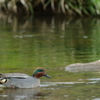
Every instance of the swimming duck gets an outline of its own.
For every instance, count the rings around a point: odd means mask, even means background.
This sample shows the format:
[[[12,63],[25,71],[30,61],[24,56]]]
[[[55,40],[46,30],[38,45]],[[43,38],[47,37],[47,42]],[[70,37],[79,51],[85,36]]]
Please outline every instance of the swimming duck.
[[[7,78],[5,77],[0,73],[0,84],[3,84],[7,82]]]
[[[50,76],[46,74],[45,70],[43,68],[39,67],[40,68],[36,68],[33,74],[33,76],[30,76],[26,74],[20,73],[11,73],[1,74],[5,77],[4,78],[0,80],[2,81],[3,84],[3,81],[1,80],[3,80],[5,79],[4,84],[5,87],[12,88],[33,88],[41,86],[40,85],[40,77],[44,76],[50,78],[52,78]]]

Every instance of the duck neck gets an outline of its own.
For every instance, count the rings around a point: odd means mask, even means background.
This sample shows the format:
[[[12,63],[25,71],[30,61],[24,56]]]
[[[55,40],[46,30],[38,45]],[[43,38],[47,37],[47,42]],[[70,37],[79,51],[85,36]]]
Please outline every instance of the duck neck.
[[[39,72],[35,74],[33,74],[33,77],[39,78],[43,76],[44,76],[44,72]]]
[[[41,76],[37,74],[35,75],[32,76],[39,79]]]

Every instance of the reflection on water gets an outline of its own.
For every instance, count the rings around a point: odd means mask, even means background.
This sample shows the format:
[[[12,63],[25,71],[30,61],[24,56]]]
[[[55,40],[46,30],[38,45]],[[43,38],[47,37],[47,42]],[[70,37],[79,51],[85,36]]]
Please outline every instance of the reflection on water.
[[[36,67],[42,67],[46,68],[53,78],[49,80],[47,79],[43,79],[44,84],[42,86],[40,90],[40,92],[28,89],[26,90],[15,89],[17,90],[10,89],[6,89],[0,90],[0,100],[8,99],[9,100],[35,100],[40,100],[38,99],[45,100],[67,100],[65,99],[72,100],[95,100],[99,98],[100,98],[100,89],[99,80],[98,82],[94,80],[93,81],[89,80],[85,80],[85,81],[89,81],[88,83],[83,81],[87,75],[92,78],[91,73],[87,74],[83,74],[84,77],[81,77],[82,82],[77,83],[77,80],[73,80],[80,75],[82,75],[77,73],[77,75],[72,73],[64,72],[64,67],[70,64],[77,63],[86,63],[96,61],[100,58],[100,38],[99,40],[100,34],[100,19],[92,18],[64,18],[56,16],[57,17],[44,17],[42,16],[38,17],[38,16],[27,18],[29,19],[22,17],[8,16],[1,14],[0,15],[0,69],[1,73],[14,72],[22,72],[27,74],[32,75],[33,71]],[[53,80],[58,82],[57,84],[53,83],[54,85],[49,85],[48,81],[50,81]],[[64,81],[62,80],[66,80],[66,82],[62,83],[59,81]],[[66,79],[68,78],[71,80],[70,82]],[[44,83],[47,82],[47,84]],[[73,76],[70,75],[72,74]]]
[[[73,82],[73,84],[71,83],[70,85],[70,81],[67,85],[66,82],[62,82],[58,83],[60,82],[55,82],[56,85],[50,86],[52,87],[43,88],[43,91],[52,91],[51,94],[52,95],[47,98],[51,99],[52,97],[52,100],[54,100],[56,98],[58,100],[64,99],[64,100],[68,99],[69,100],[97,100],[95,99],[100,98],[99,91],[100,93],[100,86],[99,88],[100,84],[99,86],[100,82],[100,78],[99,81],[95,81],[95,84],[94,82],[93,84],[93,80],[90,79],[90,80],[86,82],[84,81],[83,83]],[[95,78],[93,79],[95,80]]]
[[[45,87],[53,85],[62,84],[74,84],[81,83],[85,83],[83,82],[41,82],[44,84],[40,86]]]
[[[46,19],[42,17],[40,18],[36,17],[25,19],[27,18],[20,18],[10,16],[6,17],[1,17],[0,24],[0,39],[1,45],[0,43],[1,53],[0,51],[1,55],[0,65],[4,68],[9,68],[7,67],[14,68],[22,68],[22,66],[26,67],[27,68],[28,66],[32,67],[34,63],[35,67],[42,66],[40,67],[49,66],[55,66],[53,67],[59,66],[63,66],[63,67],[73,63],[80,62],[90,62],[95,61],[99,59],[100,52],[99,45],[100,40],[99,38],[100,33],[99,35],[100,27],[99,29],[100,20],[98,19],[90,18],[79,19],[67,18],[65,19],[63,18],[49,17]]]
[[[36,89],[4,89],[3,92],[0,93],[0,100],[35,100],[42,97],[40,96],[42,95],[40,91],[39,92],[39,88],[34,88]]]
[[[100,90],[99,86],[100,82],[100,77],[99,79],[95,79],[96,78],[92,79],[86,79],[89,81],[85,82],[86,81],[80,82],[42,82],[44,83],[41,83],[45,85],[41,85],[41,88],[29,89],[6,89],[0,90],[0,100],[56,100],[54,99],[60,100],[64,99],[65,100],[65,99],[72,100],[78,100],[76,99],[83,100],[81,99],[86,100],[86,99],[93,100],[97,100],[95,99],[100,98],[99,94]],[[93,83],[94,80],[97,80],[97,82]]]

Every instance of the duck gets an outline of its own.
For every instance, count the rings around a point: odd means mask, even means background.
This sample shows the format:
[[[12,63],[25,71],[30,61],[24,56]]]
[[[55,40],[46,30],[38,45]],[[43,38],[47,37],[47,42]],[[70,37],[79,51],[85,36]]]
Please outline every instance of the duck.
[[[7,82],[7,78],[5,77],[0,73],[0,84],[3,84]]]
[[[4,73],[0,75],[4,76],[0,79],[0,84],[3,84],[5,87],[10,88],[35,88],[40,86],[40,79],[43,75],[44,76],[48,78],[51,78],[51,76],[47,75],[44,69],[44,68],[39,67],[34,70],[36,71],[34,71],[32,76],[26,75],[28,74],[20,73]]]

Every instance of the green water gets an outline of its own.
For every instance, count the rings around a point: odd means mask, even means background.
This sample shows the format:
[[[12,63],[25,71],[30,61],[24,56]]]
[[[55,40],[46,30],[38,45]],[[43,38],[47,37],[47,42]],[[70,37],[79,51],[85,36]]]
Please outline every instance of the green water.
[[[1,73],[14,72],[18,72],[25,73],[31,75],[32,75],[33,71],[36,67],[42,67],[46,69],[47,73],[51,76],[52,76],[52,79],[42,78],[42,82],[70,82],[79,81],[79,79],[82,79],[82,83],[83,82],[88,82],[84,79],[89,78],[95,78],[100,76],[100,72],[87,72],[77,73],[65,72],[64,69],[67,65],[75,63],[85,63],[94,61],[99,60],[100,52],[100,19],[92,18],[81,18],[77,19],[69,18],[62,18],[46,16],[44,17],[22,18],[20,18],[8,16],[9,17],[4,17],[0,18],[0,71]],[[41,87],[39,95],[33,100],[62,100],[62,99],[67,100],[65,99],[72,100],[91,100],[95,98],[99,98],[100,99],[99,93],[100,93],[99,83],[93,84],[89,84],[83,83],[85,84],[64,85],[60,85],[50,86],[46,88],[42,87]],[[3,89],[0,93],[5,95],[7,100],[8,96],[11,100],[17,100],[15,99],[11,99],[9,94],[6,95],[7,91],[7,90]],[[31,100],[34,98],[28,99],[26,96],[26,100]],[[20,96],[18,100],[23,100]],[[2,100],[4,100],[4,97],[2,97]],[[94,92],[91,91],[93,90]]]

